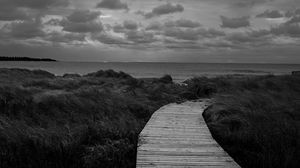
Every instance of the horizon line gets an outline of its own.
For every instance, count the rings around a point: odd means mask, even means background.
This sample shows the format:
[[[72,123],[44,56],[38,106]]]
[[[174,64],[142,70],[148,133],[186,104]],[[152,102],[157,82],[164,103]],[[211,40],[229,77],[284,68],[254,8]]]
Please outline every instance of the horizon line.
[[[80,63],[164,63],[169,64],[167,63],[174,64],[278,64],[295,65],[300,65],[300,63],[276,63],[258,62],[259,63],[253,62],[174,62],[160,61],[162,62],[156,61],[68,61],[62,60],[64,61],[58,60],[57,61],[57,62],[61,62]]]

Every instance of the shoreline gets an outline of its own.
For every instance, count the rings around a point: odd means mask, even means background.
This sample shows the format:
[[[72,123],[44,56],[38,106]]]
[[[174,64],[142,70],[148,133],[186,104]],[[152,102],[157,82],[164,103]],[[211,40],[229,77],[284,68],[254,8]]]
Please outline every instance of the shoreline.
[[[58,62],[58,61],[53,59],[47,58],[39,58],[23,57],[12,57],[4,56],[0,56],[0,61],[4,61],[9,62],[13,61],[14,62]]]

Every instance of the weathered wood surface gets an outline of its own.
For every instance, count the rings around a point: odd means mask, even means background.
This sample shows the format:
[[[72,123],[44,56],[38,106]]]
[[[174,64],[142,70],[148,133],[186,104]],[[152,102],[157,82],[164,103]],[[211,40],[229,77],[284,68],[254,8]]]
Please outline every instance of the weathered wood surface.
[[[155,112],[139,136],[139,141],[137,153],[137,167],[140,168],[157,167],[161,168],[178,167],[183,167],[187,168],[189,167],[218,168],[238,168],[239,166],[217,143],[212,137],[210,132],[202,116],[202,112],[206,108],[208,104],[207,100],[203,100],[202,102],[186,102],[182,104],[170,104],[163,107]]]

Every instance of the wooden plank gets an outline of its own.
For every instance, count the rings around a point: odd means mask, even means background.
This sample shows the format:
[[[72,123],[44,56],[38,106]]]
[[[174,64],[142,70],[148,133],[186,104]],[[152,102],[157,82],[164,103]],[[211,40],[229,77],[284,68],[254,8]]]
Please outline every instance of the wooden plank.
[[[172,167],[179,168],[191,168],[195,167],[212,168],[239,168],[239,166],[219,145],[212,137],[210,132],[202,116],[203,110],[208,106],[209,102],[208,100],[203,100],[199,102],[187,102],[180,104],[170,104],[163,107],[154,113],[139,136],[139,140],[137,152],[137,162],[136,167],[141,168],[168,168]]]

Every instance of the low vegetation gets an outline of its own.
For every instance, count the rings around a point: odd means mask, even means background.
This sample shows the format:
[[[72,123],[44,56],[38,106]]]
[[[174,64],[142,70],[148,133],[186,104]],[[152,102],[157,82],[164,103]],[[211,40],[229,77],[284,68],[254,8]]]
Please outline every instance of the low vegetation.
[[[15,168],[19,167],[30,168],[67,168],[122,167],[135,167],[136,150],[138,135],[155,110],[166,104],[205,97],[211,97],[215,102],[203,114],[206,121],[214,137],[229,154],[243,167],[247,168],[258,167],[266,168],[287,167],[299,167],[300,135],[300,76],[254,76],[250,77],[240,76],[227,76],[212,78],[203,77],[190,79],[181,84],[174,83],[171,76],[167,75],[156,79],[136,79],[125,73],[111,70],[94,72],[83,76],[76,74],[66,74],[62,76],[56,76],[48,72],[37,70],[33,71],[22,69],[0,69],[0,168]]]
[[[216,102],[204,111],[204,117],[211,131],[213,136],[226,151],[244,168],[296,168],[300,166],[300,162],[299,158],[300,154],[300,76],[270,76],[250,77],[220,77],[211,79],[203,78],[196,78],[188,81],[192,84],[191,91],[197,96],[201,96],[205,93],[210,93]]]
[[[176,93],[181,92],[181,87],[173,83],[170,78],[159,80],[154,79],[148,80],[136,79],[122,72],[106,71],[100,71],[83,76],[72,74],[67,74],[62,77],[58,77],[44,71],[32,71],[21,69],[0,69],[0,76],[1,81],[0,90],[0,168],[7,168],[22,167],[27,168],[62,168],[77,167],[83,168],[106,167],[135,167],[137,136],[154,111],[165,104],[182,100]]]

